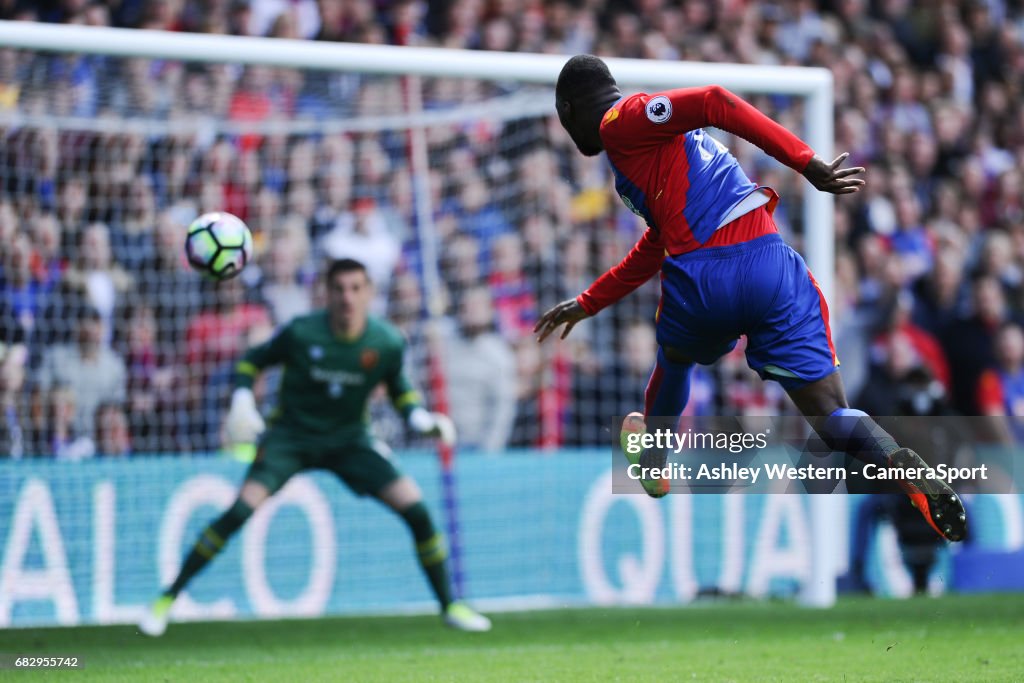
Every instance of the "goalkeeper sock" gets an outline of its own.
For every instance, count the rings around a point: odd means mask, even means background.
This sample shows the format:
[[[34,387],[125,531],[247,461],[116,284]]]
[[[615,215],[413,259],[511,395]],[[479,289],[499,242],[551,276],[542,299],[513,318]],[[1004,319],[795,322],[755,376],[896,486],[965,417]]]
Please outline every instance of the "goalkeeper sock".
[[[419,562],[443,611],[452,603],[451,589],[446,568],[447,550],[442,534],[435,530],[428,510],[422,502],[418,502],[400,513],[412,532],[415,541]]]
[[[677,417],[681,415],[688,401],[690,390],[690,372],[693,367],[692,363],[685,364],[669,362],[663,351],[659,346],[656,364],[648,383],[645,393],[645,417]]]
[[[176,597],[192,578],[208,564],[220,551],[226,542],[245,522],[253,514],[253,509],[241,500],[237,500],[222,516],[207,526],[201,534],[190,552],[186,557],[178,576],[171,586],[165,591],[165,595]]]
[[[844,452],[864,462],[884,467],[888,466],[890,455],[900,448],[893,438],[869,416],[864,411],[848,408],[840,408],[824,419],[819,418],[813,426],[828,447],[836,451]]]

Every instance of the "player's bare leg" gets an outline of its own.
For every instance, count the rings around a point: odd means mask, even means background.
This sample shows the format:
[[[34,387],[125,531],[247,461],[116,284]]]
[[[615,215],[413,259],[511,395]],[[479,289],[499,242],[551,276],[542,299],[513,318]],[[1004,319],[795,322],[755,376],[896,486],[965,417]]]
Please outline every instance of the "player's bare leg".
[[[828,447],[846,453],[863,461],[889,468],[908,469],[925,472],[931,469],[919,455],[909,448],[901,448],[889,434],[864,412],[849,407],[840,374],[836,372],[820,380],[788,391],[790,397]],[[962,502],[952,488],[938,477],[930,478],[921,477],[897,480],[900,486],[931,527],[942,537],[951,541],[962,541],[967,535],[966,513]]]
[[[242,485],[235,503],[217,519],[205,528],[184,561],[176,580],[148,608],[138,626],[143,634],[155,637],[163,635],[166,630],[170,609],[177,596],[190,580],[206,566],[221,550],[229,539],[270,496],[270,492],[263,483],[253,480],[248,480]]]
[[[407,476],[402,476],[390,483],[377,493],[376,497],[404,520],[413,535],[420,564],[440,605],[445,625],[459,630],[473,632],[490,631],[491,621],[462,602],[454,600],[451,595],[451,587],[445,564],[447,553],[443,535],[435,529],[428,510],[422,500],[422,493],[415,481]]]

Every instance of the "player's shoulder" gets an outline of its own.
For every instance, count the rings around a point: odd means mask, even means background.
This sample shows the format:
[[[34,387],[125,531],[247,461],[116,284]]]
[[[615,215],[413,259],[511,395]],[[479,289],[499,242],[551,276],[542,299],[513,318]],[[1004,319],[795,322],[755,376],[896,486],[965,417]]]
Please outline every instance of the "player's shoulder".
[[[657,126],[666,122],[672,117],[672,101],[666,94],[641,92],[623,97],[608,109],[602,119],[600,130],[603,139],[614,139],[618,136],[627,136],[631,140],[651,128],[653,124]]]
[[[368,317],[368,330],[372,336],[375,342],[399,350],[405,347],[406,340],[405,336],[399,328],[384,318],[372,315]]]
[[[312,312],[295,316],[281,328],[281,332],[289,334],[298,337],[308,336],[312,334],[322,334],[327,328],[327,315],[325,310],[317,310]]]
[[[621,130],[624,124],[628,125],[630,116],[635,112],[637,99],[643,97],[643,93],[624,96],[614,103],[605,113],[602,119],[600,129],[602,135],[612,134]]]

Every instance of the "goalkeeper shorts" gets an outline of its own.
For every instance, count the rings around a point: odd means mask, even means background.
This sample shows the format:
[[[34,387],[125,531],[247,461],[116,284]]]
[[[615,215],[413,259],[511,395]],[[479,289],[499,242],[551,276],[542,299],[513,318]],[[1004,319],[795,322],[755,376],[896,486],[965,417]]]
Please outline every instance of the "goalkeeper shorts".
[[[363,434],[343,442],[326,442],[301,436],[279,427],[272,427],[265,432],[258,445],[257,454],[246,475],[246,480],[258,481],[266,486],[271,494],[277,491],[294,475],[305,470],[322,469],[332,471],[357,495],[375,495],[402,475],[391,460],[391,451],[384,443],[368,434]]]

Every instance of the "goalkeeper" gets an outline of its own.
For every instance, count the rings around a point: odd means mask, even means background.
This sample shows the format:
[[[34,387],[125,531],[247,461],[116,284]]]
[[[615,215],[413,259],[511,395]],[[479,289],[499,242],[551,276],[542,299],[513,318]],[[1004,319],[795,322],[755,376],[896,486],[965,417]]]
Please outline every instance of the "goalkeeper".
[[[404,338],[386,321],[367,315],[374,291],[364,266],[353,259],[332,261],[326,272],[327,309],[294,319],[267,342],[249,350],[236,367],[236,384],[225,426],[227,439],[234,443],[251,442],[260,436],[257,453],[234,504],[202,532],[186,558],[176,579],[152,605],[139,626],[144,634],[158,636],[165,632],[170,605],[191,579],[208,564],[262,503],[280,489],[293,474],[318,467],[336,473],[357,495],[371,494],[402,517],[412,533],[420,564],[441,607],[445,624],[464,631],[489,631],[490,621],[463,603],[453,601],[445,567],[446,551],[442,536],[435,529],[416,482],[400,473],[388,457],[388,448],[371,435],[366,416],[369,396],[383,382],[393,403],[414,431],[454,443],[454,427],[447,416],[425,411],[402,370]],[[251,390],[255,375],[271,365],[284,365],[278,400],[279,405],[266,432]]]

